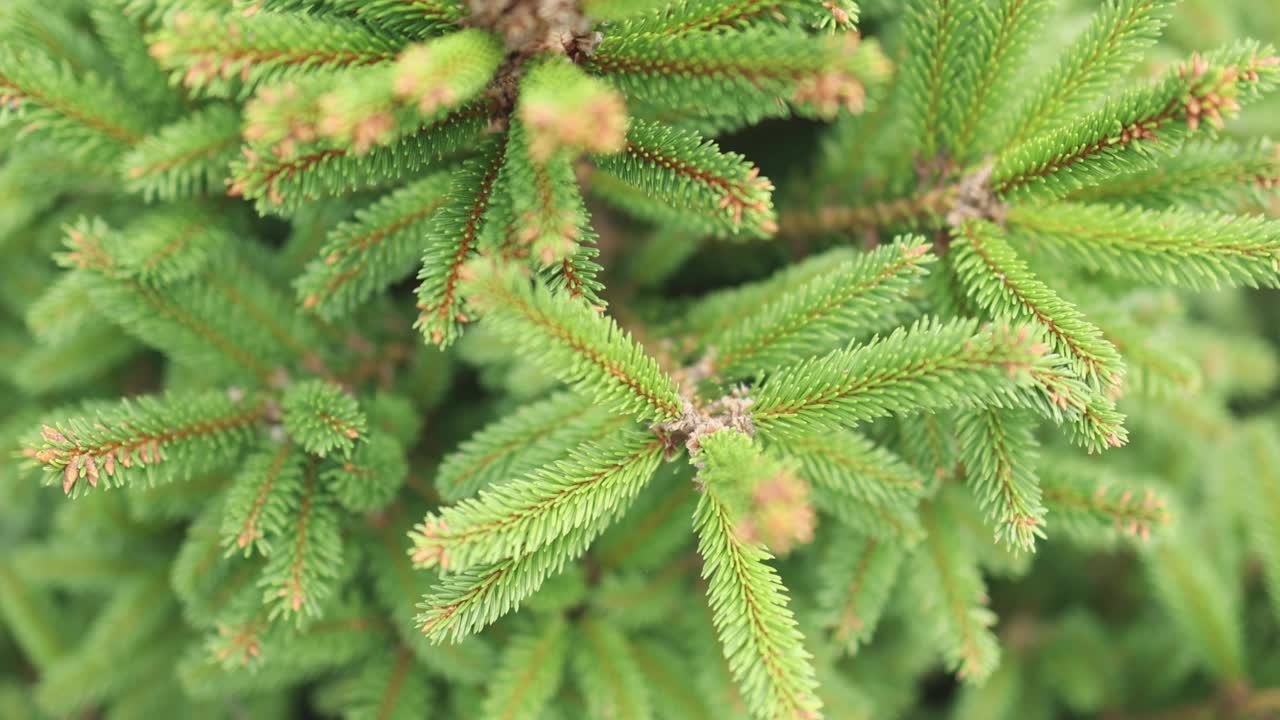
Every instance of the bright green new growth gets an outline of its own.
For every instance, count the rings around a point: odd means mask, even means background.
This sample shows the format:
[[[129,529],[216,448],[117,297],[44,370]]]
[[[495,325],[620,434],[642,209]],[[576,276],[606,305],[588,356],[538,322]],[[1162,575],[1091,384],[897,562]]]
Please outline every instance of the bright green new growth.
[[[0,716],[463,718],[815,718],[1137,716],[1265,713],[1280,677],[1271,641],[1280,613],[1280,456],[1271,397],[1280,366],[1236,289],[1280,285],[1280,226],[1272,217],[1280,162],[1270,141],[1230,136],[1226,123],[1280,80],[1275,51],[1252,41],[1138,66],[1179,9],[1165,0],[1107,0],[1088,18],[1049,0],[911,0],[905,4],[837,0],[15,0],[0,15],[0,349],[13,360],[0,376],[0,540]]]

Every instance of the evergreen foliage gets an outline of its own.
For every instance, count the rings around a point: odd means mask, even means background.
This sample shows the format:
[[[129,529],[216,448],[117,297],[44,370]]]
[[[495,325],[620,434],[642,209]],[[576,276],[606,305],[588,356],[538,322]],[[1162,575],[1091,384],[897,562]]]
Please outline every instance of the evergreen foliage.
[[[0,543],[0,717],[709,718],[1263,717],[1280,706],[1280,445],[1274,400],[1280,327],[1263,323],[1280,279],[1280,155],[1246,107],[1273,108],[1280,56],[1233,28],[1213,50],[1187,25],[1197,12],[1263,14],[1252,2],[949,0],[636,0],[10,0],[0,11],[0,352]]]

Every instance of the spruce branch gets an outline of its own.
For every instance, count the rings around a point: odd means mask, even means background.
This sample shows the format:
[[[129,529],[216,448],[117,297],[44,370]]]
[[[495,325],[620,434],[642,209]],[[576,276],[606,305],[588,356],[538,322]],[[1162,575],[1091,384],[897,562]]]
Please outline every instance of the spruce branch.
[[[121,169],[132,192],[139,193],[148,199],[173,200],[181,198],[211,194],[221,191],[229,174],[229,167],[236,157],[240,141],[240,116],[234,109],[225,105],[212,105],[207,108],[187,116],[142,139],[122,160]]]
[[[504,167],[505,183],[510,193],[518,243],[543,266],[567,262],[577,252],[579,241],[588,237],[587,214],[572,164],[566,154],[559,154],[538,159],[523,124],[518,122],[510,130],[510,144]]]
[[[1050,0],[1001,0],[994,6],[978,2],[973,10],[979,36],[971,53],[978,58],[969,71],[973,76],[967,87],[972,89],[969,102],[961,104],[959,125],[954,138],[951,154],[961,161],[971,160],[975,147],[991,147],[989,140],[994,131],[1002,99],[1008,96],[1017,67],[1041,28],[1051,6]]]
[[[1133,63],[1140,52],[1155,41],[1168,17],[1172,3],[1167,0],[1121,0],[1106,5],[1094,16],[1085,31],[1068,47],[1052,70],[1039,80],[1031,94],[1009,119],[1006,129],[995,137],[996,145],[1015,145],[1061,125],[1080,109],[1086,107],[1101,96],[1117,75]]]
[[[1247,529],[1252,542],[1253,552],[1261,561],[1264,577],[1274,614],[1280,615],[1280,524],[1273,513],[1280,504],[1280,475],[1276,471],[1280,450],[1275,439],[1275,427],[1273,423],[1258,420],[1245,428],[1242,445],[1250,462],[1248,477],[1250,502],[1245,517]]]
[[[462,323],[471,320],[464,310],[464,299],[458,292],[464,266],[476,250],[482,228],[490,218],[490,209],[507,144],[503,141],[488,144],[481,155],[464,163],[462,171],[455,176],[444,203],[433,215],[427,236],[428,240],[419,277],[421,283],[417,290],[419,316],[415,326],[434,344],[444,348],[457,338]]]
[[[817,592],[817,601],[823,627],[831,631],[833,640],[848,654],[852,655],[871,639],[886,608],[905,554],[897,544],[864,535],[847,528],[839,528],[828,542],[820,561],[821,584]]]
[[[908,290],[934,258],[928,254],[929,246],[916,239],[908,238],[861,256],[852,262],[835,265],[823,275],[809,278],[803,286],[771,303],[754,309],[720,332],[710,334],[704,342],[714,351],[713,372],[731,377],[786,364],[787,359],[822,352],[838,341],[865,331],[888,315],[902,314]]]
[[[253,144],[283,155],[296,154],[298,145],[304,146],[320,141],[366,155],[374,146],[386,146],[424,126],[434,124],[474,101],[489,84],[502,61],[502,48],[491,35],[475,28],[451,34],[429,43],[411,46],[400,53],[394,64],[347,69],[335,77],[321,76],[297,82],[286,81],[263,89],[247,104],[245,137]]]
[[[1067,199],[1074,202],[1103,202],[1132,204],[1153,209],[1165,209],[1180,205],[1223,211],[1235,210],[1244,199],[1264,197],[1280,185],[1280,153],[1273,142],[1263,139],[1245,143],[1216,139],[1188,141],[1175,155],[1161,158],[1155,168],[1115,176],[1098,184],[1072,193]]]
[[[269,607],[269,618],[294,617],[299,624],[304,617],[321,615],[321,606],[332,593],[342,567],[343,549],[340,521],[331,497],[326,494],[318,481],[315,463],[310,462],[289,503],[290,511],[285,516],[258,584],[263,590],[262,602]]]
[[[704,561],[703,576],[708,582],[707,591],[715,625],[732,675],[754,716],[761,718],[817,718],[822,705],[814,693],[816,685],[813,668],[788,604],[786,591],[774,570],[765,562],[772,556],[761,544],[744,539],[733,519],[730,506],[715,483],[708,483],[695,512],[694,526],[699,538],[699,553]],[[702,442],[713,457],[720,442],[741,442],[741,434],[729,429],[708,435]]]
[[[1098,204],[1059,203],[1011,208],[1008,218],[1010,232],[1035,238],[1047,249],[1095,269],[1144,283],[1156,278],[1166,284],[1200,289],[1229,285],[1268,286],[1276,284],[1280,234],[1275,221],[1259,217],[1206,212],[1198,213],[1179,208],[1157,211]]]
[[[764,280],[715,291],[696,301],[678,325],[686,343],[697,344],[698,351],[704,354],[711,351],[704,338],[723,335],[743,317],[762,308],[776,306],[789,296],[802,295],[807,282],[825,276],[832,267],[849,267],[858,265],[859,256],[849,248],[836,248],[792,263]]]
[[[113,405],[88,406],[84,415],[71,416],[45,425],[38,439],[31,439],[23,453],[42,468],[49,482],[60,482],[66,494],[87,492],[84,481],[93,489],[102,481],[107,488],[139,480],[151,482],[186,479],[199,468],[217,466],[235,459],[248,442],[253,426],[264,417],[265,405],[257,399],[234,393],[216,391],[193,394],[143,397]]]
[[[44,55],[7,48],[0,52],[0,108],[5,114],[16,113],[30,130],[35,130],[67,153],[91,163],[110,164],[142,140],[151,128],[151,121],[124,98],[113,84],[91,75],[76,77],[69,68]]]
[[[437,210],[445,204],[451,181],[446,173],[435,173],[390,193],[375,203],[356,212],[354,218],[339,225],[329,232],[316,260],[312,261],[293,283],[303,306],[330,320],[352,311],[376,292],[409,273],[422,256],[421,238],[426,232]]]
[[[388,177],[399,172],[410,173],[432,165],[474,143],[491,118],[491,108],[487,103],[481,102],[460,109],[386,146],[375,146],[366,154],[358,154],[353,147],[308,148],[305,152],[282,156],[247,148],[242,149],[242,158],[233,163],[228,195],[254,200],[259,212],[288,212],[313,201],[353,191],[379,187],[386,183]]]
[[[536,713],[548,706],[561,683],[569,647],[570,635],[567,623],[558,617],[537,628],[527,628],[511,641],[503,652],[485,698],[481,717],[485,720],[515,720],[528,712]]]
[[[334,450],[340,450],[345,457],[349,457],[357,442],[365,439],[369,422],[358,402],[338,386],[315,380],[292,383],[284,392],[280,407],[283,426],[289,437],[310,453],[324,457]]]
[[[1194,653],[1202,659],[1210,672],[1228,682],[1240,680],[1245,675],[1244,636],[1238,591],[1225,585],[1222,577],[1224,568],[1214,562],[1207,548],[1195,541],[1194,534],[1171,534],[1159,543],[1154,543],[1143,555],[1143,564],[1156,598],[1174,627],[1178,628]]]
[[[1058,457],[1052,462],[1043,463],[1041,475],[1043,501],[1049,510],[1055,528],[1067,533],[1084,542],[1106,542],[1115,537],[1145,542],[1155,534],[1167,529],[1172,521],[1167,499],[1153,488],[1119,481],[1097,467],[1081,462],[1064,462]]]
[[[362,24],[339,18],[316,18],[295,14],[260,14],[246,17],[232,13],[206,12],[173,14],[161,29],[148,36],[151,55],[170,73],[174,81],[194,91],[220,97],[246,97],[256,86],[298,75],[385,63],[396,57],[398,43],[389,34],[376,31]]]
[[[528,131],[528,150],[533,160],[545,162],[558,153],[587,152],[601,154],[616,152],[623,148],[627,129],[626,107],[622,95],[600,79],[585,74],[579,66],[561,57],[552,56],[537,63],[527,71],[521,82],[518,115],[520,122]]]
[[[371,433],[366,441],[358,445],[350,458],[329,464],[322,472],[322,478],[329,488],[338,504],[348,511],[359,513],[376,511],[385,507],[395,499],[405,480],[409,469],[405,449],[396,437],[388,433],[375,431]]]
[[[1037,445],[1030,428],[1029,418],[1020,413],[999,412],[990,408],[960,415],[957,442],[966,480],[972,487],[989,521],[995,525],[994,538],[1015,550],[1034,550],[1035,539],[1046,537],[1044,530],[1046,510],[1041,501],[1041,491],[1035,469],[1038,460]]]
[[[1249,101],[1274,84],[1280,69],[1280,57],[1275,56],[1272,49],[1244,42],[1203,56],[1195,55],[1187,62],[1174,68],[1149,87],[1135,89],[1109,101],[1079,121],[1056,131],[1033,137],[999,154],[993,163],[992,190],[1004,197],[1060,197],[1124,171],[1146,170],[1155,164],[1152,156],[1174,152],[1185,136],[1198,130],[1203,121],[1220,128],[1224,118],[1238,113],[1242,101]]]
[[[1066,359],[1079,376],[1104,387],[1120,385],[1125,368],[1116,349],[1085,316],[1036,277],[1018,255],[999,228],[989,221],[966,221],[957,229],[949,260],[971,300],[998,323],[1025,322],[1033,323],[1040,328],[1055,353]]]
[[[625,18],[622,24],[623,32],[630,34],[648,33],[672,35],[691,33],[738,30],[756,27],[801,28],[813,26],[849,29],[857,19],[857,5],[844,0],[817,5],[809,0],[687,0],[676,3],[668,3],[658,11],[650,13],[641,11]]]
[[[682,416],[685,404],[673,382],[650,356],[611,320],[576,299],[551,294],[539,283],[530,283],[521,277],[517,269],[482,261],[469,267],[472,273],[466,289],[472,304],[492,327],[506,336],[516,339],[520,347],[545,369],[616,413],[657,420],[673,420]]]
[[[442,576],[436,588],[423,598],[416,623],[430,641],[438,643],[448,639],[456,642],[488,626],[499,618],[516,609],[531,595],[541,588],[547,578],[562,571],[567,563],[579,558],[604,528],[596,527],[576,529],[538,550],[516,557]]]
[[[632,643],[618,628],[598,618],[588,617],[578,624],[575,634],[577,641],[571,664],[579,687],[584,696],[587,712],[594,717],[613,717],[622,720],[644,720],[654,717],[649,689],[635,659]]]
[[[819,435],[789,438],[772,446],[782,455],[799,463],[802,476],[811,483],[815,505],[847,526],[867,535],[895,542],[912,543],[922,537],[916,507],[929,485],[929,480],[900,457],[855,433],[843,431]]]
[[[495,421],[476,433],[445,458],[437,473],[435,484],[444,500],[454,501],[473,496],[479,491],[500,481],[522,476],[566,454],[574,447],[590,439],[591,435],[609,424],[608,413],[581,400],[576,394],[561,391],[545,399],[524,405],[518,410]]]
[[[915,0],[907,6],[904,24],[909,44],[907,58],[901,71],[900,80],[906,98],[903,113],[911,124],[911,149],[917,150],[920,157],[930,159],[952,150],[956,140],[952,136],[962,121],[960,102],[973,96],[978,89],[970,70],[976,65],[974,56],[978,48],[973,37],[962,30],[975,25],[978,3],[971,0]]]
[[[606,35],[594,52],[585,60],[585,68],[610,79],[629,98],[673,108],[690,115],[732,114],[754,120],[779,114],[779,108],[828,110],[830,115],[841,109],[859,110],[866,91],[861,79],[835,69],[840,52],[847,52],[842,38],[827,38],[820,42],[804,34],[750,29],[737,32],[697,32],[672,34],[640,33]]]
[[[1014,387],[1031,381],[1033,372],[1046,364],[1045,349],[1024,330],[991,329],[980,332],[973,321],[955,321],[944,324],[926,318],[907,330],[899,330],[864,347],[841,350],[784,369],[769,377],[756,394],[751,416],[761,432],[786,437],[837,429],[894,413],[909,413],[944,407],[998,404],[1012,400],[1011,379]]]
[[[987,606],[987,591],[977,565],[968,554],[952,499],[944,497],[925,506],[921,514],[927,534],[921,548],[911,558],[909,575],[914,593],[933,624],[933,632],[938,642],[942,643],[947,665],[961,680],[977,684],[984,682],[995,669],[1000,657],[999,645],[990,628],[995,623],[995,616]]]
[[[564,459],[552,463],[517,480],[492,486],[473,499],[466,499],[430,515],[413,532],[413,561],[420,567],[436,567],[453,572],[538,551],[572,532],[600,525],[630,502],[651,478],[662,453],[662,444],[647,433],[632,430],[615,434],[611,439],[581,444]]]
[[[641,188],[644,193],[673,207],[700,215],[723,236],[765,237],[776,230],[770,194],[773,188],[771,183],[758,175],[758,170],[737,154],[721,152],[715,144],[691,133],[643,121],[635,120],[628,131],[626,144],[621,153],[597,157],[596,162],[603,171],[617,176],[624,183]]]
[[[288,511],[293,489],[300,485],[305,467],[305,456],[291,443],[283,443],[276,447],[262,447],[247,458],[229,487],[222,516],[220,535],[228,554],[241,549],[246,557],[256,553],[267,555],[271,546],[267,534],[278,536]]]

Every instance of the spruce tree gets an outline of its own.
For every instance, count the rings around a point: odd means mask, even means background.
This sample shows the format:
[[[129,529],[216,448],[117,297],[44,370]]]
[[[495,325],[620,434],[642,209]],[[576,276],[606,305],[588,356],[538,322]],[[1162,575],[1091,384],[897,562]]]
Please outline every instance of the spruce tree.
[[[0,716],[466,718],[1266,717],[1280,706],[1280,438],[1274,399],[1280,329],[1261,322],[1280,278],[1280,152],[1265,138],[1280,62],[1273,47],[1224,30],[1221,47],[1205,48],[1196,18],[1268,17],[1266,4],[1107,0],[1082,8],[1049,0],[909,0],[904,3],[783,0],[11,0],[0,11],[0,395],[0,650]]]

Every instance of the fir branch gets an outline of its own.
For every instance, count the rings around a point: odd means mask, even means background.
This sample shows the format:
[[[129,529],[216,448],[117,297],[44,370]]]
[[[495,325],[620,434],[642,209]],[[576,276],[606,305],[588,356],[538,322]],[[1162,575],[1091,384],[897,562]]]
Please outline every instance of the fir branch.
[[[699,538],[699,553],[704,561],[703,576],[708,582],[708,598],[717,631],[733,677],[754,717],[797,719],[818,717],[820,702],[814,693],[816,683],[809,655],[803,648],[803,639],[788,608],[786,591],[774,570],[766,562],[771,556],[763,546],[742,540],[725,501],[709,488],[701,498],[695,513],[694,526]],[[736,434],[730,430],[708,436],[703,442],[714,444],[719,434],[727,438]]]
[[[543,287],[523,280],[516,269],[482,262],[474,267],[474,276],[466,287],[471,300],[494,329],[511,338],[542,367],[616,413],[635,415],[645,419],[674,420],[684,413],[684,401],[676,390],[674,381],[662,372],[657,363],[610,319],[599,314],[583,303],[566,297],[552,295]]]
[[[1124,367],[1117,351],[1097,327],[1087,321],[1082,313],[1037,278],[1017,254],[998,227],[987,221],[972,220],[964,223],[957,229],[949,260],[971,300],[994,320],[1001,323],[1030,322],[1042,329],[1054,352],[1068,360],[1073,371],[1085,379],[1107,386],[1118,386],[1123,378]]]
[[[39,440],[31,439],[23,453],[43,468],[48,482],[60,482],[65,493],[87,492],[82,479],[95,489],[101,479],[107,488],[142,479],[152,482],[185,479],[202,468],[213,467],[234,459],[249,441],[251,427],[264,417],[265,406],[256,400],[218,391],[192,394],[179,394],[123,400],[117,405],[86,406],[86,414],[45,424]]]
[[[1008,403],[1017,387],[1030,381],[1032,372],[1044,364],[1044,347],[1031,341],[1027,331],[989,330],[977,334],[977,324],[969,320],[943,324],[927,319],[916,323],[908,332],[900,329],[888,337],[863,347],[837,351],[785,369],[769,377],[756,394],[751,416],[759,430],[784,437],[833,430],[894,413],[900,414],[945,407]]]
[[[465,499],[428,516],[413,532],[415,565],[454,572],[538,551],[572,532],[600,525],[630,502],[650,479],[662,454],[663,444],[648,433],[633,431],[617,433],[611,439],[581,444],[565,459],[554,462],[518,480],[493,486],[474,499]]]
[[[1272,286],[1278,282],[1277,265],[1280,260],[1280,224],[1261,217],[1192,212],[1178,208],[1160,211],[1094,204],[1062,203],[1011,208],[1007,221],[1012,233],[1032,236],[1046,248],[1091,268],[1142,282],[1151,282],[1153,278],[1167,284],[1195,288],[1218,287],[1225,285]]]

